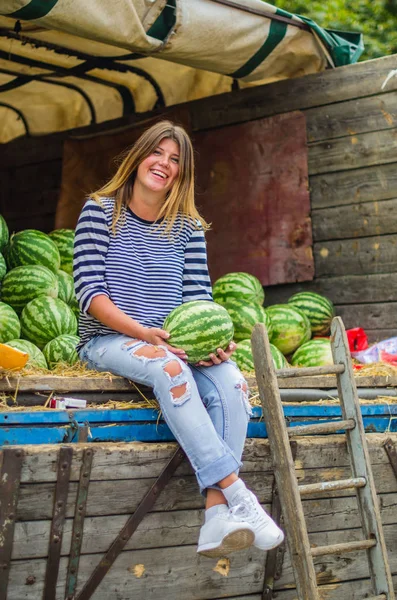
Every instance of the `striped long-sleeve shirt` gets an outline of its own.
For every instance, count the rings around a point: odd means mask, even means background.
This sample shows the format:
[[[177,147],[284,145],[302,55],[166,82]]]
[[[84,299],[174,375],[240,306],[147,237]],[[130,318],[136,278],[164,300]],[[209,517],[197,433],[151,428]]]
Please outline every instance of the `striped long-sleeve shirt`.
[[[79,333],[81,339],[78,350],[94,336],[115,333],[87,313],[91,302],[96,295],[107,295],[117,307],[145,327],[162,327],[165,318],[171,310],[185,302],[193,300],[212,300],[211,287],[208,271],[205,240],[203,230],[194,228],[186,219],[181,222],[181,217],[176,218],[171,237],[166,234],[160,235],[158,224],[141,219],[130,210],[126,209],[125,220],[114,235],[110,230],[115,199],[103,198],[100,205],[92,200],[88,200],[82,210],[76,229],[74,252],[74,278],[76,295],[80,306]]]

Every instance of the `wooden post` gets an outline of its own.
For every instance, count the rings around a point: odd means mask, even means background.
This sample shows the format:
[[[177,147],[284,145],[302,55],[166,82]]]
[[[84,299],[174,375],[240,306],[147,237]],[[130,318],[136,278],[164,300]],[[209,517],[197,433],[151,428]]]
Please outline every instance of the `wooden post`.
[[[289,439],[287,434],[276,374],[274,369],[267,332],[264,324],[256,324],[252,336],[252,346],[256,377],[270,444],[275,476],[283,510],[284,522],[287,543],[293,564],[298,596],[300,600],[319,600],[316,578],[302,506]]]

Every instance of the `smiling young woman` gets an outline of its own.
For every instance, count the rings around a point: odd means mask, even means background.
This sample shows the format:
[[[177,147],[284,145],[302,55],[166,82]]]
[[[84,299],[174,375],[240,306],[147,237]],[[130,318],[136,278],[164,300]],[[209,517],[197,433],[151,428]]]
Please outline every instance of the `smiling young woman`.
[[[230,357],[235,349],[234,343],[225,351],[220,349],[206,362],[187,364],[185,351],[167,344],[168,333],[162,327],[166,317],[175,307],[192,300],[212,301],[204,234],[208,226],[194,205],[194,165],[191,141],[184,129],[163,120],[147,130],[126,154],[113,178],[85,203],[76,228],[74,259],[75,290],[80,306],[79,330],[80,342],[77,348],[81,360],[98,371],[109,371],[153,388],[164,418],[192,464],[201,490],[206,496],[205,522],[200,533],[198,552],[214,558],[254,544],[265,551],[282,543],[283,533],[261,507],[257,499],[238,476],[249,417],[248,389],[246,381]]]

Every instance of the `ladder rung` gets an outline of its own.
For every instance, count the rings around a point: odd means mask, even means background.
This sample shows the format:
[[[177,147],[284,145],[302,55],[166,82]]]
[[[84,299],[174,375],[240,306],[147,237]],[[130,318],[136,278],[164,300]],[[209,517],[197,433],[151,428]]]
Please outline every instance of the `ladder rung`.
[[[301,495],[306,495],[316,493],[324,493],[332,491],[364,487],[367,483],[365,477],[359,477],[357,478],[352,478],[344,480],[339,480],[323,482],[319,483],[302,485],[298,486],[299,491]]]
[[[312,557],[319,556],[328,555],[367,549],[373,547],[378,543],[373,539],[368,540],[364,540],[342,543],[325,546],[321,546],[310,548]]]
[[[276,370],[276,376],[283,379],[287,378],[324,375],[339,374],[344,372],[345,368],[343,364],[336,365],[331,365],[316,367],[308,367],[292,368]]]
[[[369,597],[364,600],[387,600],[387,598],[386,594],[379,594],[381,595]]]
[[[353,418],[352,419],[344,420],[320,423],[318,423],[311,425],[307,425],[295,426],[287,428],[288,437],[292,437],[302,435],[313,435],[326,433],[330,433],[335,432],[341,430],[353,430],[356,424]]]

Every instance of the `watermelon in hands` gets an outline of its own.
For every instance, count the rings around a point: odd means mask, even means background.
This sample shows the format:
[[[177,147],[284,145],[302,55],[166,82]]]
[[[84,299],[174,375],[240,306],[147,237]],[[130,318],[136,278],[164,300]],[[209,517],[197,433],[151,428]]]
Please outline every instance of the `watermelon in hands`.
[[[216,354],[218,347],[226,350],[233,338],[234,329],[232,321],[226,309],[214,302],[208,301],[191,301],[183,304],[174,309],[166,318],[163,327],[171,336],[166,340],[171,346],[182,349],[186,352],[189,362],[194,364],[200,361],[209,361],[211,352]]]

